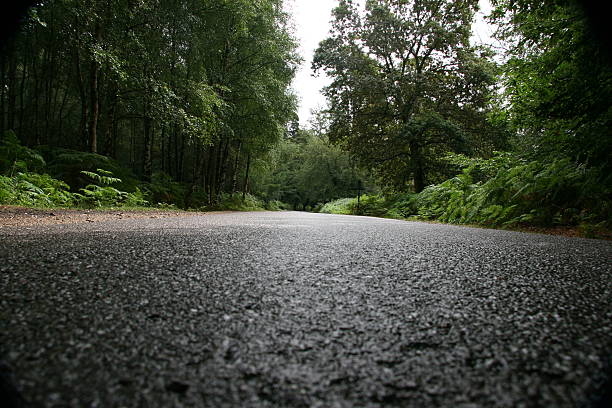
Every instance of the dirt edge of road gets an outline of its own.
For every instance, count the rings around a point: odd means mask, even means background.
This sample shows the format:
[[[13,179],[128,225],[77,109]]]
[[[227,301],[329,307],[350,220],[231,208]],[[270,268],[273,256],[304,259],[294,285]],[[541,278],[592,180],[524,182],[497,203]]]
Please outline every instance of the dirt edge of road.
[[[157,209],[145,210],[123,210],[119,209],[111,210],[98,210],[60,209],[47,209],[29,208],[17,206],[10,206],[2,205],[0,208],[0,228],[5,227],[28,227],[41,225],[97,222],[122,219],[143,218],[157,218],[180,217],[209,214],[204,212],[193,212],[174,210],[161,210]]]

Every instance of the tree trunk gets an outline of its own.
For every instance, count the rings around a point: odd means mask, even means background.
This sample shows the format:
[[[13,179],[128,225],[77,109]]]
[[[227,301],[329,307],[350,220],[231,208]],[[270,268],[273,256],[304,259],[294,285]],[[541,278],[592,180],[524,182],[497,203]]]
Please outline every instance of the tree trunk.
[[[229,151],[229,143],[230,145],[229,139],[225,139],[222,143],[220,150],[219,148],[217,163],[217,169],[218,173],[217,178],[217,185],[216,189],[218,193],[222,191],[225,183],[225,179],[227,171],[227,159]]]
[[[17,134],[23,139],[22,132],[23,134],[25,108],[24,110],[25,96],[25,87],[27,72],[27,59],[28,53],[24,51],[24,57],[22,63],[22,73],[20,81],[20,98],[19,102],[20,106],[19,115],[19,130]],[[9,121],[14,121],[15,113],[13,109],[13,113],[9,115]],[[11,103],[9,99],[9,104]],[[9,122],[10,127],[11,122]],[[10,110],[10,104],[9,107]]]
[[[422,154],[420,148],[417,143],[412,143],[410,147],[411,153],[411,158],[413,169],[413,175],[414,189],[415,193],[420,193],[425,187],[425,178],[423,162]]]
[[[152,158],[153,136],[153,131],[152,120],[149,116],[147,112],[145,112],[144,121],[144,137],[143,172],[143,176],[146,181],[151,181],[152,171]]]
[[[184,167],[185,147],[185,143],[186,139],[184,134],[180,133],[180,146],[178,160],[178,172],[177,181],[183,181],[184,177]]]
[[[53,46],[50,46],[45,53],[45,59],[43,64],[44,74],[45,75],[43,87],[45,96],[43,109],[44,109],[43,115],[44,121],[44,131],[42,132],[41,143],[44,144],[49,144],[49,136],[51,133],[51,128],[52,110],[55,106],[54,102],[57,91],[57,87],[54,86],[55,80],[55,52]],[[53,28],[53,23],[51,21],[51,25]],[[52,36],[53,34],[53,29],[52,30]]]
[[[104,141],[104,154],[111,157],[115,158],[116,149],[115,145],[116,139],[115,129],[116,129],[115,121],[117,101],[116,84],[112,83],[109,87],[108,103],[107,104],[106,113]]]
[[[161,148],[161,171],[165,173],[166,171],[166,139],[165,141],[166,135],[166,125],[162,125],[161,130],[160,138]]]
[[[78,49],[75,54],[75,63],[77,75],[77,82],[81,104],[81,111],[79,127],[79,137],[82,144],[87,137],[87,125],[88,109],[87,100],[84,81],[83,74],[81,68],[80,54],[79,54]]]
[[[203,149],[201,145],[197,144],[194,154],[195,155],[192,176],[192,185],[196,186],[201,184],[202,167],[204,163],[203,154]]]
[[[207,175],[208,181],[208,198],[209,204],[215,203],[217,198],[216,184],[217,168],[217,161],[219,146],[215,143],[209,151],[209,158]]]
[[[233,169],[232,180],[232,193],[235,193],[237,189],[237,183],[238,169],[239,161],[241,150],[242,143],[240,140],[237,149],[236,156]]]
[[[176,181],[179,181],[179,154],[178,131],[178,126],[177,122],[174,122],[172,131],[170,147],[174,149],[174,160],[171,167],[172,171],[171,174]],[[172,155],[172,151],[168,154]]]
[[[58,113],[57,121],[58,125],[58,129],[57,131],[58,137],[62,137],[63,114],[68,97],[68,89],[65,89],[61,104]]]
[[[0,54],[0,114],[0,132],[2,132],[0,135],[1,137],[6,129],[5,126],[5,89],[7,89],[8,83],[6,72],[6,60],[4,54]]]
[[[99,115],[99,94],[98,90],[99,68],[97,61],[96,62],[92,55],[92,59],[90,71],[90,99],[91,109],[89,125],[89,147],[91,153],[97,153],[97,127]],[[95,41],[99,42],[101,38],[101,30],[99,22],[96,22],[94,31]]]
[[[35,98],[34,96],[33,101],[34,121],[32,122],[33,128],[33,132],[34,136],[28,142],[29,145],[34,146],[39,145],[39,134],[40,130],[39,121],[39,99],[40,91],[39,87],[41,83],[39,75],[40,72],[37,67],[38,59],[36,55],[37,51],[32,44],[32,51],[33,57],[30,62],[31,62],[31,71],[33,80],[34,92]]]
[[[247,160],[245,172],[245,177],[243,185],[243,190],[242,197],[243,201],[244,201],[246,197],[246,193],[248,192],[249,184],[249,176],[251,159],[251,155],[250,152],[247,156]]]
[[[8,99],[7,114],[7,118],[6,125],[8,129],[15,129],[16,110],[17,86],[17,64],[16,57],[14,54],[12,59],[11,57],[8,62],[9,63],[8,74]],[[23,71],[22,75],[25,76],[26,73],[25,64],[23,66]],[[24,82],[22,79],[22,83]]]

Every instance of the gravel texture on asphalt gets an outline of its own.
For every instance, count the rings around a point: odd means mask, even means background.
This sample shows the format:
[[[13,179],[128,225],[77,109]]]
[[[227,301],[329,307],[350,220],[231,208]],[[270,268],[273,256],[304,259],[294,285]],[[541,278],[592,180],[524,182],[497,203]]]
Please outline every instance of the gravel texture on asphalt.
[[[612,345],[612,243],[603,241],[360,217],[288,212],[258,212],[155,219],[130,219],[104,222],[1,229],[0,239],[0,365],[32,406],[110,407],[586,407],[600,405],[609,376]]]

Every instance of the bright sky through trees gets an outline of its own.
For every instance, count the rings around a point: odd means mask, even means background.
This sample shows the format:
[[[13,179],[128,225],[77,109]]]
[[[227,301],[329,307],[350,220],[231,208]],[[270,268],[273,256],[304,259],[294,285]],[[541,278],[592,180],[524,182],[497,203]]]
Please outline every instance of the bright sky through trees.
[[[338,0],[288,0],[286,4],[287,10],[291,13],[295,29],[295,34],[300,44],[299,51],[304,61],[294,80],[293,86],[300,99],[299,112],[300,122],[302,126],[306,125],[311,116],[311,111],[324,106],[325,100],[320,91],[330,81],[321,73],[318,77],[314,77],[311,70],[311,65],[313,54],[319,43],[327,36],[330,26],[331,10],[338,5]],[[480,0],[480,6],[481,10],[478,14],[476,23],[473,28],[475,42],[490,42],[492,30],[484,20],[483,16],[489,13],[491,7],[489,0]]]

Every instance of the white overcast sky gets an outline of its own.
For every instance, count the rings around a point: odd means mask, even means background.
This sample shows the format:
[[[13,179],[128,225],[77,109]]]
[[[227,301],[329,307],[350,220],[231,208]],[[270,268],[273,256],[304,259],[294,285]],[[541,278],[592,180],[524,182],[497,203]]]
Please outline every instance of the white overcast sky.
[[[304,61],[294,80],[293,87],[300,100],[299,114],[301,126],[306,126],[311,116],[311,110],[321,108],[325,105],[325,98],[320,94],[321,89],[329,83],[329,79],[321,73],[318,78],[314,77],[311,68],[313,54],[319,43],[327,37],[330,28],[331,10],[338,5],[338,0],[286,0],[286,9],[291,14],[295,30],[295,34],[300,44],[299,51]],[[474,42],[490,42],[491,29],[484,21],[482,16],[490,11],[490,0],[480,0],[480,11],[474,26]]]

